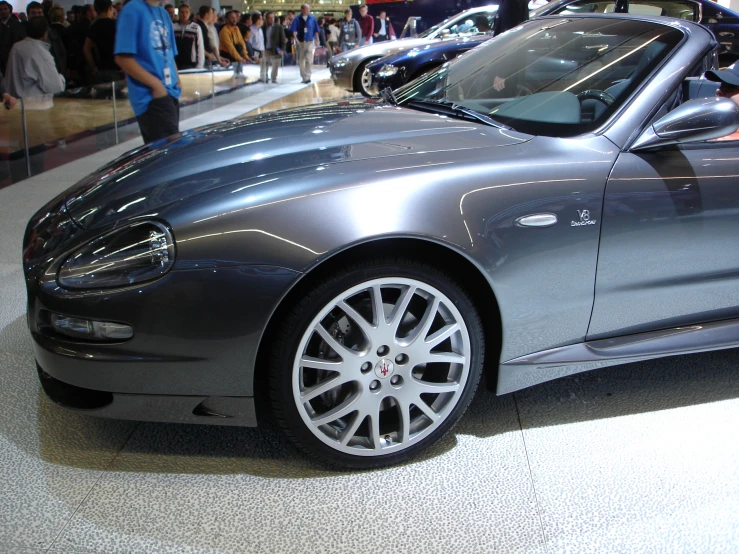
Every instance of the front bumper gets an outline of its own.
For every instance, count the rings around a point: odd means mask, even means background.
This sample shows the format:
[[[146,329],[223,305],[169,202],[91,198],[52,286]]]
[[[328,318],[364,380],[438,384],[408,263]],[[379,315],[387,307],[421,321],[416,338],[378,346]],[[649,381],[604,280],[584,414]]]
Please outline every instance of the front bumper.
[[[356,92],[354,89],[354,72],[356,68],[356,64],[351,60],[337,60],[335,56],[329,61],[329,65],[331,77],[335,85],[350,92]]]
[[[28,321],[37,362],[42,371],[42,383],[54,383],[56,387],[44,387],[53,400],[74,409],[81,409],[78,404],[63,401],[53,390],[82,389],[82,397],[105,396],[108,400],[88,412],[117,418],[250,425],[254,425],[253,404],[256,357],[263,332],[280,300],[300,275],[296,271],[270,266],[219,267],[217,260],[197,269],[174,270],[155,281],[123,288],[88,291],[72,291],[61,288],[56,281],[58,267],[72,251],[85,242],[87,231],[81,231],[70,222],[60,200],[41,210],[29,224],[24,242],[24,267],[28,297]],[[95,342],[78,340],[63,336],[46,324],[46,312],[93,320],[123,323],[135,329],[133,339],[117,342]]]
[[[225,397],[121,394],[95,390],[74,386],[54,378],[37,365],[40,381],[45,394],[54,402],[67,409],[87,415],[117,419],[147,421],[253,427],[257,425],[254,397]]]
[[[379,95],[379,92],[387,88],[389,88],[394,91],[402,86],[406,83],[405,68],[400,68],[396,74],[388,77],[381,77],[376,73],[373,75],[372,86],[370,91],[373,96]]]

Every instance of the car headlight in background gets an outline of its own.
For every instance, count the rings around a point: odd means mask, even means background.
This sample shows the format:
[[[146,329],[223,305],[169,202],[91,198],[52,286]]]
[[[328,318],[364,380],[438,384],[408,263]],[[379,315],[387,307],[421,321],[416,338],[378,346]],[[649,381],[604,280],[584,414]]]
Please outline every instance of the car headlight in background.
[[[59,271],[58,280],[60,286],[71,289],[89,289],[125,286],[155,279],[167,273],[174,264],[175,254],[174,241],[170,232],[165,226],[157,222],[140,222],[94,240],[76,251],[63,263]]]
[[[391,77],[398,73],[399,69],[398,67],[392,65],[386,64],[378,71],[378,76],[382,78],[386,78]]]
[[[341,59],[331,63],[332,67],[336,69],[341,69],[345,67],[346,67],[349,62],[345,59]]]

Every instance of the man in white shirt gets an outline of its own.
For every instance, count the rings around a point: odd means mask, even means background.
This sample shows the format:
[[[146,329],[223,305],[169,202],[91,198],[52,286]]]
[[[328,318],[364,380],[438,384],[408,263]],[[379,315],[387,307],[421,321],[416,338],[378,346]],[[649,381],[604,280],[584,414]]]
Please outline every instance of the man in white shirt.
[[[173,27],[178,54],[176,58],[177,68],[181,69],[204,68],[205,56],[204,41],[200,27],[196,22],[190,22],[190,6],[182,3],[179,7],[179,18],[178,22],[173,24]]]
[[[26,109],[48,110],[53,107],[53,94],[65,91],[65,79],[58,73],[55,62],[50,52],[50,46],[46,43],[48,24],[45,17],[34,17],[29,20],[26,30],[28,37],[14,45],[10,53],[5,77],[8,91],[13,96],[23,98]]]
[[[261,28],[262,28],[264,21],[260,12],[253,12],[252,14],[251,37],[249,41],[255,52],[258,52],[258,56],[260,60],[264,57],[265,43],[265,38]]]

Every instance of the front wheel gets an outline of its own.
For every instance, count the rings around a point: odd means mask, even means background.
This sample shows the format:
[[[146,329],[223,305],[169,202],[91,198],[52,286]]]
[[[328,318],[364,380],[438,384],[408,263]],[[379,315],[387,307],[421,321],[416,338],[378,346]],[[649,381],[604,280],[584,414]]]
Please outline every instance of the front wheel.
[[[369,64],[376,60],[366,60],[358,66],[355,72],[354,83],[354,90],[360,92],[364,97],[370,98],[373,96],[371,92],[373,76],[368,67]]]
[[[402,462],[428,447],[446,434],[467,409],[480,380],[484,351],[483,330],[479,315],[466,293],[448,276],[432,267],[412,261],[378,260],[370,266],[353,266],[316,284],[312,290],[286,317],[273,346],[270,380],[271,399],[278,422],[297,445],[310,455],[332,465],[350,468],[371,468]]]

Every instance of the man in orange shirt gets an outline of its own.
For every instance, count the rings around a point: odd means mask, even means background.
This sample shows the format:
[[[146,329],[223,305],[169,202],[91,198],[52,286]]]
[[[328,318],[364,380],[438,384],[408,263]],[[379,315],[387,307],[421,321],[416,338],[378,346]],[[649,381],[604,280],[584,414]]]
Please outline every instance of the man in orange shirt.
[[[234,72],[236,76],[240,76],[242,68],[240,65],[251,61],[248,57],[246,45],[243,37],[238,27],[239,16],[239,12],[232,11],[227,14],[227,22],[221,30],[219,34],[220,50],[221,56],[236,63]]]
[[[739,61],[725,70],[709,71],[705,75],[708,80],[721,83],[720,87],[717,91],[716,96],[726,98],[733,100],[739,106]],[[739,130],[733,133],[717,140],[725,141],[730,140],[739,140]]]

